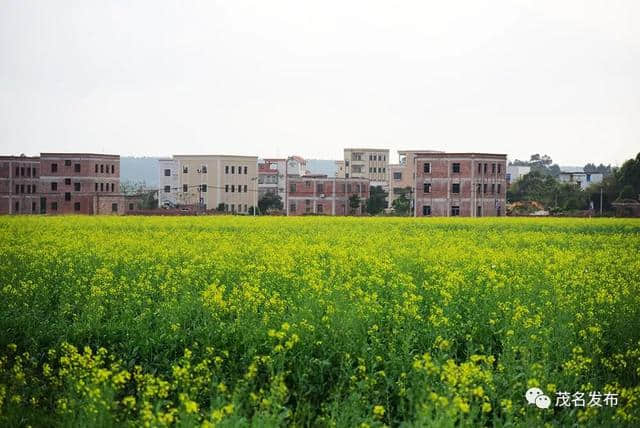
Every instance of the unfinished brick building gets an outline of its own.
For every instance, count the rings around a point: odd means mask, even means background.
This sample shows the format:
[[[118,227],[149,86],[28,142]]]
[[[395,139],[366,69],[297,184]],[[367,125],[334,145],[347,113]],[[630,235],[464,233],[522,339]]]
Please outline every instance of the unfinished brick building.
[[[369,180],[365,178],[329,178],[325,175],[307,175],[303,176],[288,176],[288,187],[285,197],[285,208],[288,215],[303,215],[307,214],[330,215],[359,215],[365,213],[364,204],[369,195]],[[351,208],[349,198],[353,195],[358,195],[362,204],[355,210]]]
[[[0,214],[104,214],[113,213],[121,214],[125,212],[125,198],[120,193],[120,155],[80,153],[41,153],[40,157],[10,156],[0,157]]]
[[[453,153],[434,152],[416,155],[415,161],[415,181],[414,216],[463,216],[467,217],[500,216],[504,215],[506,202],[506,155],[502,154],[468,153]]]

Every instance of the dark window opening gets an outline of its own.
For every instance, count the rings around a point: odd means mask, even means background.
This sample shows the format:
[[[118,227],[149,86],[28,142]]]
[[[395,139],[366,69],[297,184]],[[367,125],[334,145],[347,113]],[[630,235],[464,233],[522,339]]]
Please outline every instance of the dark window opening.
[[[451,209],[451,216],[459,216],[460,214],[460,207],[458,206],[452,206]]]
[[[431,206],[427,205],[424,205],[423,208],[423,215],[427,216],[431,215]]]
[[[452,166],[452,172],[455,173],[459,173],[460,171],[460,163],[453,163]]]
[[[460,184],[458,183],[453,183],[452,186],[452,193],[460,193]]]

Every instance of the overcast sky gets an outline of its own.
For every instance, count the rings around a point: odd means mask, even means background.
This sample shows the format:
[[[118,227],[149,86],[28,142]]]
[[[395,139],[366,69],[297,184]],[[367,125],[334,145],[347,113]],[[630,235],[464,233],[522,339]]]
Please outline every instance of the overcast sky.
[[[344,147],[375,147],[397,149],[428,149],[508,153],[510,158],[528,158],[531,153],[546,153],[562,165],[582,165],[587,162],[620,163],[640,150],[640,0],[611,0],[325,1],[285,1],[41,0],[1,0],[0,5],[0,154],[64,151],[108,152],[124,155],[169,155],[175,153],[253,154],[265,157],[299,154],[308,158],[339,159]]]

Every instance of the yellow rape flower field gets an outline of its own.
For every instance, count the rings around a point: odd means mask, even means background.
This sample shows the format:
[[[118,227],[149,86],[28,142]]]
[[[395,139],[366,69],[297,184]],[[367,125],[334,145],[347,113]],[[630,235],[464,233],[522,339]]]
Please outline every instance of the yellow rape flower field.
[[[640,426],[640,221],[628,219],[493,219],[166,217],[70,217],[5,217],[0,219],[0,426],[312,426],[317,427],[436,426]],[[558,393],[616,393],[615,404],[556,406]],[[527,403],[524,393],[535,386],[551,398],[549,409]]]

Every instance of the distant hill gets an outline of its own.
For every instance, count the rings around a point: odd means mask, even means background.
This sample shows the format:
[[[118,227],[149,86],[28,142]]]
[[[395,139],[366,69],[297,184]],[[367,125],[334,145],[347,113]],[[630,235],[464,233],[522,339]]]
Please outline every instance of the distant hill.
[[[306,159],[307,170],[313,174],[325,174],[329,177],[334,177],[337,171],[337,167],[334,160]]]
[[[155,157],[120,157],[121,182],[140,183],[144,183],[148,187],[157,188],[159,184],[158,179],[159,170],[158,161],[159,158]]]

